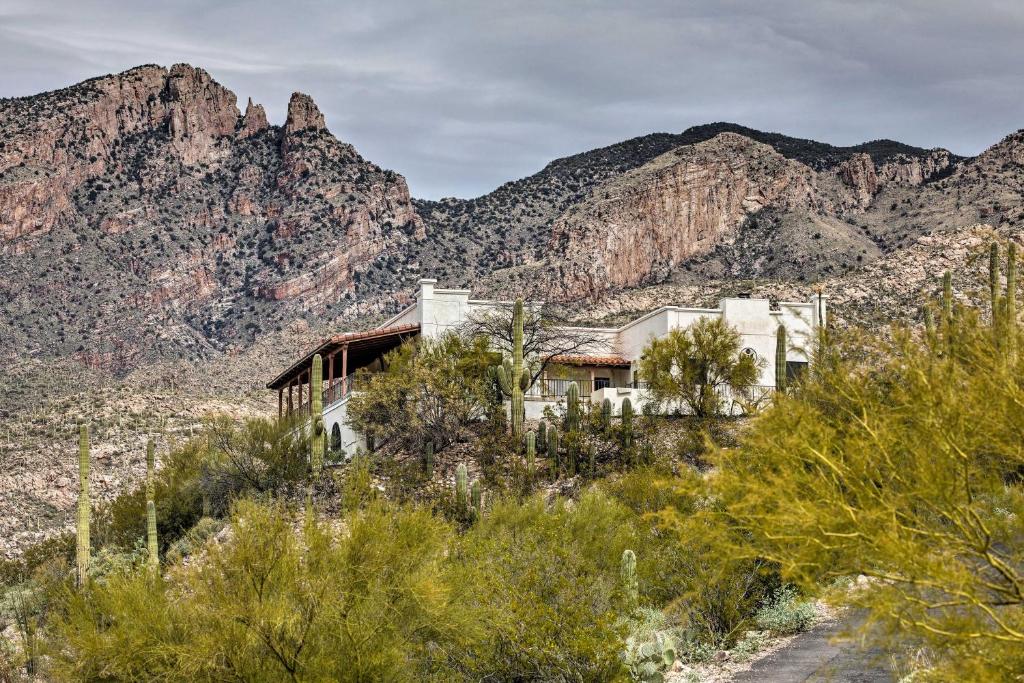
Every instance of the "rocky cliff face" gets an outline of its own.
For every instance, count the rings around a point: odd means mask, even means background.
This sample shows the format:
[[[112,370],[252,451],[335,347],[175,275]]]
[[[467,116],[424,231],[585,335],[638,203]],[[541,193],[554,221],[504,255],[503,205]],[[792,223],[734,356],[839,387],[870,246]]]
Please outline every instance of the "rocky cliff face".
[[[879,167],[869,153],[854,153],[833,167],[817,170],[749,137],[727,132],[699,144],[682,146],[591,190],[588,199],[558,217],[553,224],[549,250],[559,255],[550,266],[557,297],[598,297],[610,291],[665,280],[687,262],[733,243],[745,225],[757,223],[757,217],[799,217],[806,224],[819,226],[805,238],[820,240],[827,232],[824,249],[842,243],[845,256],[865,242],[860,261],[873,243],[851,235],[838,223],[869,210],[879,193],[888,187],[916,187],[949,168],[950,154],[940,149],[921,156],[894,155]],[[788,247],[792,251],[804,250],[796,235]]]
[[[360,291],[359,276],[381,258],[386,246],[397,248],[424,238],[423,222],[414,210],[404,178],[365,161],[353,147],[332,137],[314,100],[298,92],[292,95],[284,127],[269,126],[263,107],[250,101],[243,116],[236,107],[236,97],[200,69],[178,64],[170,68],[145,66],[34,97],[0,101],[0,317],[0,335],[12,351],[75,354],[119,372],[153,357],[191,357],[251,342],[255,334],[305,315],[338,314]],[[171,338],[159,334],[155,345],[146,341],[156,328],[178,330]]]

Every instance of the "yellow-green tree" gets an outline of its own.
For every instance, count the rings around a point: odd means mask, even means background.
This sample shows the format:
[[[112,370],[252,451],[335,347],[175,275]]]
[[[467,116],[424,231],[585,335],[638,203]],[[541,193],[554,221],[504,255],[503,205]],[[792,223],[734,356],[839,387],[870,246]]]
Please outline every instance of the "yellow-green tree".
[[[784,396],[757,419],[737,449],[717,452],[714,485],[729,524],[746,532],[732,552],[774,560],[788,577],[810,587],[839,576],[864,575],[874,580],[846,595],[893,628],[898,637],[930,644],[935,666],[927,675],[936,680],[1018,680],[1024,669],[1024,448],[1024,364],[1017,358],[1008,359],[974,310],[960,310],[949,318],[940,336],[932,332],[924,343],[909,329],[894,329],[890,339],[849,338],[820,355],[811,379],[797,396]]]
[[[740,353],[740,334],[719,318],[703,317],[687,328],[671,330],[668,335],[652,340],[643,352],[639,366],[641,378],[646,383],[649,397],[664,407],[678,407],[689,414],[702,418],[721,414],[727,405],[726,394],[740,395],[743,388],[755,384],[759,374],[760,364],[753,356]]]

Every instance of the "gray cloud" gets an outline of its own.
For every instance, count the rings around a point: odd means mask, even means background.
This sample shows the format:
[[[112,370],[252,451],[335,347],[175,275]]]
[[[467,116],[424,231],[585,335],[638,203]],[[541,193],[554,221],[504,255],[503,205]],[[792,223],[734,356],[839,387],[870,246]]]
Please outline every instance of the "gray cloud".
[[[941,146],[973,155],[1024,124],[1024,4],[1016,0],[646,0],[639,2],[600,0],[411,0],[371,3],[250,1],[0,0],[0,96],[27,95],[141,64],[187,62],[207,69],[244,101],[249,96],[265,106],[271,119],[281,123],[289,94],[296,89],[311,94],[325,113],[330,130],[375,162],[405,174],[416,197],[473,196],[539,169],[551,159],[650,132],[678,131],[695,124],[723,120],[844,145],[885,136],[925,147]]]

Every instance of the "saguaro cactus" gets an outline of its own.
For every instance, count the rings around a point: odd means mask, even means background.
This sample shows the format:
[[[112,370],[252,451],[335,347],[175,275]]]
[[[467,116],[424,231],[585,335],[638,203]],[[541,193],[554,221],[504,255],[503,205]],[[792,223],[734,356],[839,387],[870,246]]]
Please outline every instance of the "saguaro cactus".
[[[473,481],[471,488],[471,503],[474,515],[478,517],[482,514],[482,485],[479,479]]]
[[[460,463],[456,469],[455,492],[456,504],[457,510],[460,515],[466,515],[468,508],[468,472],[465,463]]]
[[[432,477],[434,464],[434,444],[432,440],[425,443],[424,452],[424,466],[427,477]]]
[[[627,610],[631,613],[637,608],[639,599],[638,584],[636,569],[636,557],[634,553],[631,549],[625,549],[622,554],[620,570],[621,585],[624,599]]]
[[[634,440],[634,426],[633,422],[634,414],[632,403],[628,397],[623,399],[621,409],[621,421],[622,439],[623,447],[627,449],[632,448]]]
[[[541,420],[539,423],[536,438],[537,442],[541,444],[541,448],[544,448],[547,442],[547,427],[545,421]]]
[[[559,434],[557,429],[553,424],[547,431],[547,450],[549,459],[553,461],[556,472],[560,465],[559,456]]]
[[[787,337],[785,328],[781,324],[777,329],[776,351],[775,358],[775,375],[776,391],[784,393],[787,387],[786,365],[787,343]]]
[[[993,328],[998,328],[998,321],[1001,312],[1000,301],[999,264],[999,247],[997,242],[993,242],[990,246],[989,265],[989,277],[990,291],[991,311]]]
[[[310,449],[310,460],[312,476],[315,480],[320,476],[323,466],[326,443],[326,432],[323,421],[322,390],[322,378],[323,370],[321,354],[315,354],[313,358],[310,378],[312,394],[310,412],[311,420]]]
[[[601,421],[602,429],[606,434],[611,430],[612,415],[613,409],[611,400],[609,398],[605,398],[602,402],[601,407]]]
[[[580,419],[580,411],[579,390],[577,382],[571,382],[567,388],[566,397],[566,429],[571,432],[578,430]]]
[[[513,345],[511,359],[506,359],[502,365],[497,368],[496,373],[502,392],[510,398],[511,404],[511,424],[514,443],[521,444],[525,417],[524,392],[528,389],[532,378],[529,370],[524,367],[523,349],[524,323],[523,299],[517,299],[514,304],[513,311]]]
[[[532,430],[527,432],[526,437],[526,462],[528,475],[532,477],[534,473],[535,469],[536,441],[536,435]]]
[[[89,478],[90,454],[88,425],[82,424],[79,431],[79,465],[80,487],[78,499],[76,534],[76,565],[78,586],[84,586],[87,580],[90,560],[90,515]]]
[[[1008,246],[1007,259],[1005,306],[1004,318],[1006,326],[1008,347],[1012,353],[1016,351],[1017,335],[1016,286],[1017,264],[1017,244],[1011,241]]]
[[[156,572],[159,568],[159,562],[157,528],[155,502],[155,450],[154,443],[152,439],[147,442],[146,459],[147,464],[146,487],[147,540],[148,564],[151,571]]]

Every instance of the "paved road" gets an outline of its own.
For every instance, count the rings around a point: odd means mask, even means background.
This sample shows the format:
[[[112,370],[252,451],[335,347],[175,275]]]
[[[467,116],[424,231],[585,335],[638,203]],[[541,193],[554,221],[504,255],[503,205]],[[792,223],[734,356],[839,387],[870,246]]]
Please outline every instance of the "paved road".
[[[755,662],[750,670],[736,675],[732,680],[739,683],[800,683],[804,682],[825,683],[891,683],[895,680],[889,666],[889,658],[883,651],[876,649],[862,650],[857,642],[843,636],[843,631],[849,624],[822,624],[799,636],[786,647],[773,654]]]

